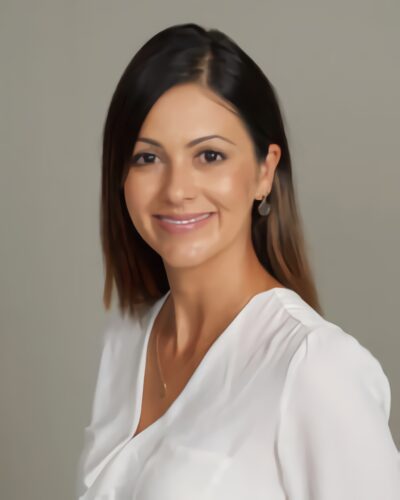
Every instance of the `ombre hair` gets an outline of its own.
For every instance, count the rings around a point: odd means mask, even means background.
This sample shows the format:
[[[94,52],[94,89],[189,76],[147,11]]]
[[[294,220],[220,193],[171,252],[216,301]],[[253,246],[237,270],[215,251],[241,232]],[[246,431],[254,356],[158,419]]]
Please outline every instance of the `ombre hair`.
[[[123,187],[128,171],[132,151],[142,124],[151,108],[163,93],[177,84],[194,83],[206,87],[230,103],[235,110],[252,138],[255,156],[259,163],[264,161],[270,144],[277,144],[282,149],[268,201],[272,209],[267,217],[260,216],[257,210],[258,201],[254,200],[252,212],[252,240],[257,257],[266,270],[286,287],[295,291],[312,307],[322,315],[322,312],[308,259],[293,183],[291,161],[287,139],[275,89],[258,65],[227,35],[216,29],[207,30],[193,22],[171,26],[159,32],[143,45],[129,63],[122,75],[113,94],[106,118],[103,133],[100,221],[100,229],[105,275],[103,302],[106,309],[110,308],[114,283],[117,289],[120,312],[133,314],[137,305],[157,300],[168,291],[169,285],[162,258],[143,239],[133,225],[126,206]]]

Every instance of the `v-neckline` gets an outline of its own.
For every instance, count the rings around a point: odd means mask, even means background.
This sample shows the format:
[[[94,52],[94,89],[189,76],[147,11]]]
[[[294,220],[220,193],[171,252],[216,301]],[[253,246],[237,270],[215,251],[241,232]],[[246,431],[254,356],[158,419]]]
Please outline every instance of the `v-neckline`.
[[[178,411],[190,389],[202,372],[208,360],[224,341],[225,338],[229,337],[228,332],[233,329],[238,322],[249,308],[253,304],[259,299],[274,294],[277,289],[293,292],[291,289],[284,287],[274,287],[253,295],[234,317],[231,321],[212,343],[178,395],[172,402],[164,413],[154,421],[137,434],[135,434],[139,425],[142,409],[145,371],[149,345],[149,340],[158,314],[170,294],[170,289],[150,307],[147,325],[145,328],[138,367],[136,371],[135,384],[135,389],[130,393],[134,395],[134,408],[128,435],[126,440],[132,446],[143,440],[146,436],[175,415]]]

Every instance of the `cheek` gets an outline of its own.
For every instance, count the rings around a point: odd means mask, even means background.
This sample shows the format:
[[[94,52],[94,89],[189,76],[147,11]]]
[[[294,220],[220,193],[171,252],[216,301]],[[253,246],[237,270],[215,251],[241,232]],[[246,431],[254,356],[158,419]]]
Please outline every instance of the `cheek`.
[[[243,211],[245,205],[247,205],[251,199],[251,180],[244,166],[237,167],[239,168],[232,169],[224,175],[220,175],[213,180],[211,190],[221,206],[231,211],[234,210]]]
[[[148,194],[145,186],[141,186],[143,185],[135,179],[133,175],[129,174],[124,184],[124,192],[125,200],[128,212],[133,223],[138,229],[141,225],[140,220],[140,215],[143,211],[147,204]]]
[[[148,178],[144,178],[140,174],[136,174],[131,171],[126,178],[124,185],[124,193],[127,207],[131,214],[140,213],[144,210],[151,200],[155,195],[153,187],[156,184]]]

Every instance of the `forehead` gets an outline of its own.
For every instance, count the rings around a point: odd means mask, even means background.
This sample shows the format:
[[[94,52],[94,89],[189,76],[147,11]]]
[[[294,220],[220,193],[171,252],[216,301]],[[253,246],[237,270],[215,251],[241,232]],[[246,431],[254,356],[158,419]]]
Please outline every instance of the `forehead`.
[[[246,129],[232,104],[226,101],[209,89],[193,83],[176,85],[164,93],[153,105],[145,119],[140,130],[139,135],[167,141],[187,142],[196,137],[214,134],[227,135],[233,140],[249,140]]]

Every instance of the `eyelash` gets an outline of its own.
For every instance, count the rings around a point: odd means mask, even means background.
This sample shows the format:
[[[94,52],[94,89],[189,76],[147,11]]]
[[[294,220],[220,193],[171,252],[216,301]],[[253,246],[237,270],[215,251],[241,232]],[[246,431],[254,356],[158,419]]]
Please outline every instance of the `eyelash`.
[[[141,157],[145,155],[152,156],[157,156],[153,153],[148,153],[144,152],[133,156],[131,162],[132,165],[147,165],[152,164],[152,162],[148,163],[138,163],[138,161]],[[208,149],[201,151],[198,155],[197,153],[196,158],[204,153],[213,153],[221,156],[223,158],[220,160],[216,160],[209,162],[204,162],[207,164],[214,163],[226,159],[226,155],[218,151],[210,149]]]

